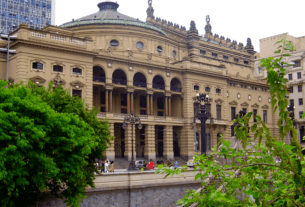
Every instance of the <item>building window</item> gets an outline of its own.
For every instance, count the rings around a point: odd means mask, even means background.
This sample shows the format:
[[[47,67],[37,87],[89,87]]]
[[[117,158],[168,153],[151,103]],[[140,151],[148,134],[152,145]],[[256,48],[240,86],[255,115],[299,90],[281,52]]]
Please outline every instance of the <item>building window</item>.
[[[199,113],[200,103],[194,102],[194,117]]]
[[[162,53],[163,49],[162,46],[158,46],[157,48],[157,52]]]
[[[301,72],[298,72],[297,75],[297,79],[301,79],[302,77],[301,76]]]
[[[43,64],[42,63],[34,62],[32,64],[32,69],[43,70]]]
[[[106,100],[105,102],[105,95],[106,97],[105,92],[106,91],[101,91],[100,96],[100,104],[105,104]]]
[[[263,110],[263,119],[264,123],[267,123],[267,110]]]
[[[211,112],[211,104],[206,103],[205,106],[206,106],[206,110]]]
[[[290,99],[290,106],[294,106],[294,99]]]
[[[216,105],[216,114],[217,120],[221,120],[221,105]]]
[[[200,50],[200,54],[203,55],[207,54],[206,53],[206,51],[204,50]]]
[[[228,60],[228,56],[223,55],[223,59]]]
[[[217,57],[219,55],[216,53],[212,53],[213,58],[214,57]]]
[[[255,115],[257,115],[257,109],[253,109],[253,122],[257,122],[256,117],[255,119]]]
[[[54,65],[53,68],[53,72],[61,72],[62,74],[63,70],[63,67],[59,65]]]
[[[289,80],[293,80],[293,78],[292,74],[288,74],[288,78]]]
[[[121,106],[127,106],[127,94],[121,94]]]
[[[263,71],[263,68],[262,67],[258,67],[258,72],[260,75]]]
[[[245,62],[243,63],[248,65],[250,63],[247,61],[243,61]]]
[[[78,75],[82,75],[82,69],[77,68],[73,68],[73,74]]]
[[[144,44],[141,42],[137,42],[136,45],[139,49],[143,49],[144,48]]]
[[[117,47],[119,44],[118,40],[112,40],[111,39],[110,44],[112,47]]]
[[[205,92],[210,92],[210,87],[205,87]]]
[[[157,100],[157,108],[160,109],[164,109],[164,97],[158,97]]]
[[[291,87],[289,87],[288,90],[290,93],[293,93],[293,86]]]
[[[163,111],[158,111],[157,114],[157,116],[163,116]]]
[[[299,99],[299,105],[303,105],[303,98],[299,98],[298,101]]]
[[[217,94],[220,94],[221,93],[221,89],[217,88],[216,91]]]
[[[231,120],[234,120],[236,115],[236,107],[231,107]]]
[[[298,85],[298,92],[302,92],[302,85]]]
[[[299,119],[301,119],[303,114],[303,111],[300,111],[299,114]]]
[[[301,61],[299,59],[298,61],[294,61],[294,63],[293,68],[300,67],[301,67]]]
[[[199,86],[198,85],[194,85],[194,89],[195,91],[199,91]]]
[[[242,108],[242,111],[246,113],[247,113],[247,108]]]
[[[77,96],[81,98],[82,96],[82,91],[80,90],[72,90],[72,96],[75,97]]]
[[[239,61],[239,59],[235,58],[234,57],[234,62],[238,63]]]
[[[145,108],[143,107],[147,107],[147,100],[146,96],[140,96],[140,107]]]

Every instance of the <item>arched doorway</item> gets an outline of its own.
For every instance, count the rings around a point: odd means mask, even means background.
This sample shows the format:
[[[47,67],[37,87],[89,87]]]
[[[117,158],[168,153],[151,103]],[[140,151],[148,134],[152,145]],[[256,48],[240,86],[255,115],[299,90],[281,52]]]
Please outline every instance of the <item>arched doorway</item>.
[[[94,66],[93,69],[93,81],[100,82],[105,82],[106,76],[105,78],[105,73],[102,67],[98,66]]]
[[[127,77],[124,71],[120,69],[118,69],[114,71],[112,77],[112,83],[123,85],[127,85]]]
[[[156,89],[164,90],[165,88],[165,84],[164,80],[161,76],[157,75],[156,75],[153,80],[153,88]]]
[[[133,81],[133,85],[138,87],[142,87],[146,88],[147,87],[147,83],[146,78],[142,73],[138,72],[134,75]]]
[[[182,90],[182,86],[180,80],[176,78],[173,78],[171,81],[170,86],[170,90],[172,91],[181,92]]]

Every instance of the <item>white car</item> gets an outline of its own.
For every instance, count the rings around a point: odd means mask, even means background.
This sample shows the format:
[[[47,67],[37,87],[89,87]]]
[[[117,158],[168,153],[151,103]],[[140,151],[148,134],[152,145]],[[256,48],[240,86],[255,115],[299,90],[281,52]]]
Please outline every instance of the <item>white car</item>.
[[[140,169],[141,168],[142,168],[144,164],[144,160],[139,160],[135,161],[135,163],[136,167]]]

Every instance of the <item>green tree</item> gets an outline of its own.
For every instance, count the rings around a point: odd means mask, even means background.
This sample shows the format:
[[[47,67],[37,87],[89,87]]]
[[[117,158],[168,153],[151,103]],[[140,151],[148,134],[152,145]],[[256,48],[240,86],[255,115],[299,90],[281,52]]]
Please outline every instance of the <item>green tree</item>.
[[[293,51],[293,45],[283,37],[282,40],[276,43],[280,45],[275,53],[280,55],[278,58],[270,57],[261,61],[261,65],[268,72],[267,83],[270,87],[270,92],[272,96],[272,107],[275,113],[279,113],[279,119],[277,124],[280,131],[280,139],[272,135],[270,130],[258,115],[255,116],[257,122],[250,127],[255,136],[252,141],[249,137],[248,127],[249,121],[253,114],[252,112],[248,113],[243,117],[238,117],[235,121],[237,124],[234,129],[236,137],[241,142],[243,149],[237,150],[230,148],[230,141],[224,141],[218,150],[217,147],[213,148],[213,153],[208,157],[204,155],[197,156],[194,162],[199,161],[195,168],[199,173],[195,176],[195,180],[202,179],[202,188],[198,191],[189,191],[185,197],[177,202],[178,204],[188,206],[221,206],[305,206],[304,183],[305,185],[305,163],[303,153],[297,137],[297,131],[293,126],[293,122],[287,110],[288,104],[288,99],[284,97],[289,93],[286,86],[285,71],[284,65],[290,65],[283,60],[286,56],[291,56],[286,51]],[[165,173],[169,176],[186,171],[186,166],[182,169],[173,170],[160,166],[158,173]],[[213,157],[223,157],[224,159],[233,161],[221,166]],[[291,145],[285,144],[284,137],[292,131]],[[259,144],[254,144],[254,139]],[[280,160],[280,163],[275,160]]]
[[[94,167],[95,158],[101,158],[103,153],[112,138],[110,134],[109,125],[108,121],[99,121],[96,115],[98,111],[94,109],[89,111],[81,99],[77,97],[71,97],[68,91],[63,90],[61,86],[53,89],[51,83],[47,89],[38,87],[30,81],[27,85],[17,84],[6,89],[7,82],[0,81],[0,200],[1,206],[20,206],[20,201],[25,206],[32,204],[39,198],[42,193],[48,191],[57,197],[66,199],[67,205],[79,206],[79,202],[86,197],[84,193],[86,187],[94,187],[94,177],[95,165]]]

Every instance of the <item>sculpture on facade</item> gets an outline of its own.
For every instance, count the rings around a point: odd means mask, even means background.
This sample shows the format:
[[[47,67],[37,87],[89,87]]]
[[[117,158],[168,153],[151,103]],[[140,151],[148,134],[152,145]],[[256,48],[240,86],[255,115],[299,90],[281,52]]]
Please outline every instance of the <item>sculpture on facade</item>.
[[[208,14],[206,18],[207,25],[205,27],[206,35],[209,34],[213,35],[212,34],[212,26],[210,24],[210,18]]]
[[[147,12],[147,17],[150,17],[154,19],[154,10],[152,6],[152,0],[148,0],[149,9],[148,7]]]

